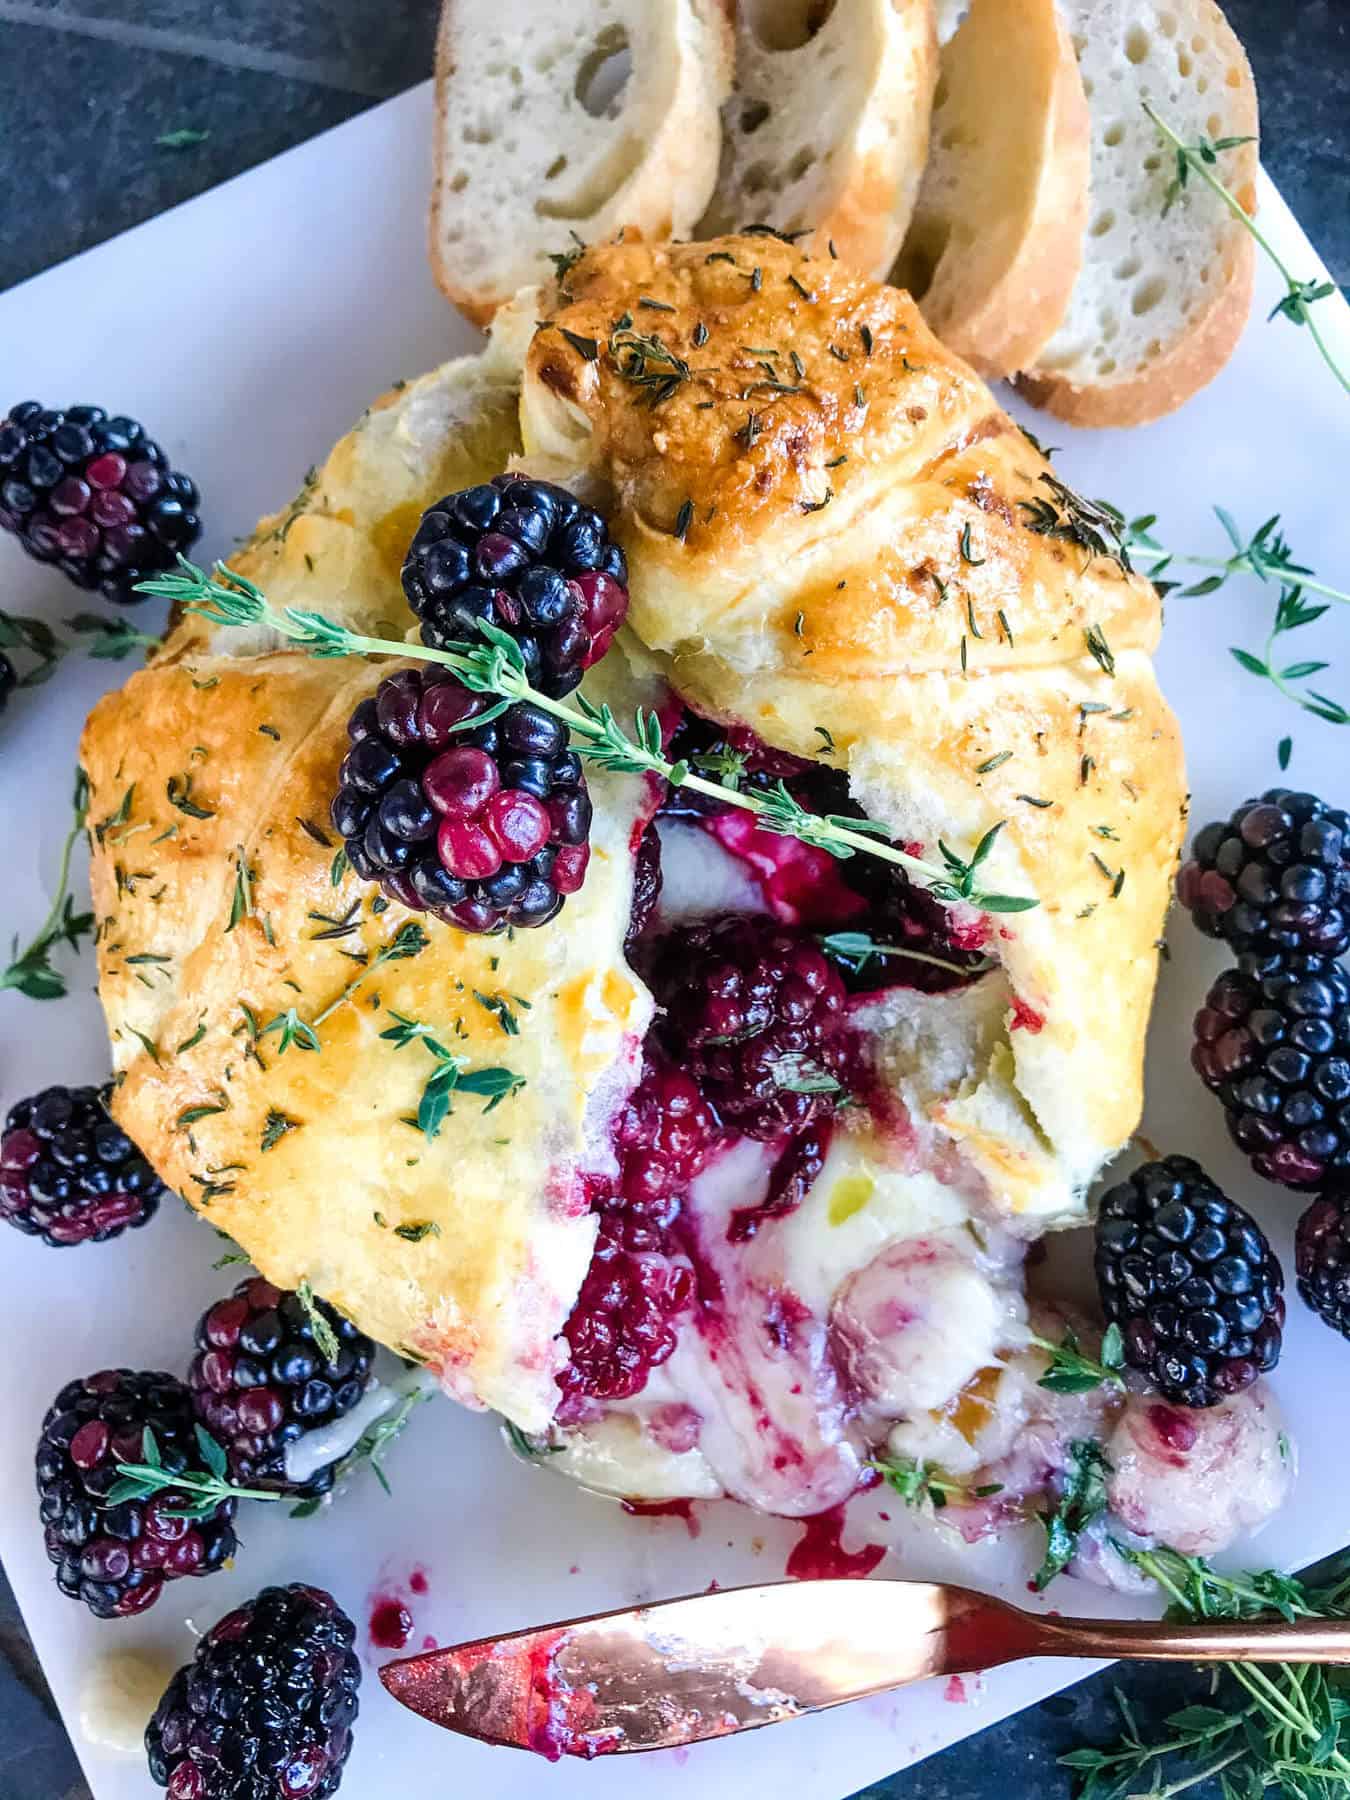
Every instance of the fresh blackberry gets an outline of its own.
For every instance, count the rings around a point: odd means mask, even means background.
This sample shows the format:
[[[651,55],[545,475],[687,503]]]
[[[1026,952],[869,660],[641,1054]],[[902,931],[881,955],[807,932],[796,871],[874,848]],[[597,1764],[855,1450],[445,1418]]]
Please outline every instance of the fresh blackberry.
[[[0,1142],[0,1218],[55,1247],[109,1239],[129,1228],[142,1227],[154,1214],[167,1190],[153,1169],[105,1108],[106,1088],[54,1086],[19,1102],[10,1110]]]
[[[1202,933],[1225,940],[1239,951],[1264,946],[1338,957],[1350,947],[1350,817],[1313,796],[1276,788],[1242,804],[1227,821],[1208,825],[1195,838],[1190,859],[1180,870],[1176,893]]]
[[[145,1740],[151,1778],[174,1800],[325,1800],[339,1789],[359,1708],[361,1665],[353,1649],[356,1627],[328,1593],[313,1586],[269,1587],[218,1622],[197,1645],[192,1661],[176,1672],[147,1727]]]
[[[170,1473],[207,1474],[196,1435],[196,1421],[188,1388],[169,1373],[107,1370],[66,1384],[45,1416],[36,1454],[36,1477],[46,1548],[62,1593],[81,1600],[100,1618],[124,1617],[144,1611],[158,1598],[164,1583],[186,1575],[209,1575],[235,1552],[234,1499],[223,1501],[203,1517],[183,1517],[193,1500],[183,1492],[169,1488],[148,1499],[110,1500],[121,1481],[116,1464],[144,1462],[145,1432],[152,1433],[164,1467]]]
[[[12,408],[0,427],[0,527],[16,534],[26,551],[39,561],[56,563],[75,584],[123,605],[140,601],[136,583],[169,567],[195,543],[201,531],[198,488],[188,476],[170,468],[166,454],[137,421],[89,405],[55,411],[28,400]]]
[[[631,954],[655,912],[662,888],[661,840],[656,823],[654,819],[646,825],[638,842],[634,862],[632,899],[628,926],[625,937],[625,954]]]
[[[1144,1165],[1102,1197],[1095,1231],[1095,1272],[1105,1317],[1121,1326],[1127,1363],[1143,1372],[1166,1399],[1186,1407],[1208,1407],[1244,1389],[1278,1363],[1285,1312],[1282,1270],[1262,1231],[1246,1211],[1222,1193],[1192,1158],[1173,1156]]]
[[[591,1201],[600,1221],[591,1263],[564,1331],[572,1355],[557,1379],[564,1396],[557,1415],[564,1423],[586,1417],[594,1402],[629,1396],[644,1387],[652,1368],[665,1361],[676,1346],[675,1318],[694,1298],[693,1272],[674,1231],[688,1187],[718,1136],[716,1122],[692,1078],[650,1053],[641,1080],[619,1117],[615,1133],[618,1177],[595,1183]]]
[[[8,656],[0,651],[0,713],[4,712],[11,695],[18,685],[18,678],[14,664]]]
[[[1194,1067],[1225,1108],[1230,1134],[1261,1176],[1294,1188],[1317,1188],[1330,1177],[1350,1174],[1350,980],[1342,967],[1329,957],[1248,952],[1213,984],[1195,1021]]]
[[[1295,1265],[1298,1291],[1305,1302],[1333,1329],[1350,1338],[1350,1190],[1333,1190],[1314,1199],[1298,1221],[1295,1244]]]
[[[691,1074],[726,1126],[755,1138],[795,1134],[831,1116],[847,1081],[850,1042],[844,1030],[845,991],[841,980],[811,936],[783,927],[760,915],[725,915],[674,931],[659,944],[649,982],[663,1012],[654,1028],[655,1038],[673,1064]]]
[[[332,1487],[336,1461],[319,1469],[302,1485],[287,1481],[286,1449],[308,1431],[329,1425],[352,1411],[368,1388],[376,1345],[349,1320],[321,1299],[314,1302],[339,1343],[338,1360],[330,1363],[316,1344],[311,1318],[296,1294],[279,1289],[260,1277],[246,1280],[204,1314],[196,1329],[197,1352],[187,1376],[197,1415],[210,1434],[225,1447],[232,1480],[239,1486],[267,1487],[308,1497],[323,1495]]]
[[[403,591],[420,621],[423,642],[434,647],[481,640],[484,622],[503,629],[519,644],[530,685],[554,697],[566,694],[578,684],[584,671],[604,654],[628,609],[626,560],[598,514],[560,487],[505,473],[486,483],[445,497],[424,514],[402,570]]]
[[[353,745],[343,763],[330,815],[357,873],[412,909],[425,910],[467,931],[482,932],[546,924],[581,886],[587,869],[592,809],[578,756],[567,748],[566,727],[537,707],[520,702],[471,729],[456,729],[491,708],[490,697],[472,693],[442,669],[426,665],[398,671],[357,707],[347,727]]]

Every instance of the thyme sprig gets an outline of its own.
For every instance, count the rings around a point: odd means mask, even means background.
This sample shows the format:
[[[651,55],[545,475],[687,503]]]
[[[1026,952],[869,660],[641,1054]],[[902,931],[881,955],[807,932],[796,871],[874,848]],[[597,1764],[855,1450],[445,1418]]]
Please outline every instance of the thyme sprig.
[[[260,1026],[255,1034],[259,1038],[279,1033],[278,1054],[282,1054],[293,1045],[301,1049],[318,1052],[321,1048],[320,1028],[361,986],[378,968],[391,961],[402,960],[420,954],[429,942],[425,930],[416,922],[408,922],[401,926],[393,939],[376,953],[367,964],[324,1009],[308,1021],[301,1019],[293,1006]]]
[[[68,990],[66,977],[53,966],[51,953],[62,942],[77,950],[81,939],[93,931],[94,919],[92,912],[76,913],[69,887],[70,862],[76,840],[85,829],[89,797],[88,782],[82,769],[77,768],[73,797],[73,819],[63,844],[58,872],[56,896],[46,919],[26,948],[19,950],[17,935],[13,943],[11,960],[0,975],[0,991],[12,989],[31,999],[45,1000],[63,997]]]
[[[434,1380],[425,1370],[418,1370],[410,1379],[410,1385],[404,1386],[402,1381],[394,1384],[394,1391],[403,1390],[393,1406],[374,1420],[347,1454],[338,1461],[334,1471],[334,1486],[338,1487],[363,1465],[368,1466],[387,1497],[392,1495],[392,1488],[383,1466],[385,1458],[394,1443],[407,1427],[413,1413],[420,1404],[433,1398],[440,1391]],[[310,1517],[323,1506],[326,1496],[303,1499],[291,1508],[290,1518]]]
[[[1151,1742],[1144,1738],[1127,1704],[1118,1696],[1126,1728],[1118,1743],[1106,1749],[1089,1747],[1070,1752],[1059,1760],[1080,1776],[1079,1800],[1124,1800],[1146,1784],[1149,1800],[1167,1800],[1216,1779],[1228,1800],[1251,1800],[1272,1790],[1295,1800],[1329,1800],[1350,1795],[1350,1696],[1340,1669],[1302,1664],[1248,1665],[1229,1663],[1222,1671],[1240,1690],[1234,1694],[1220,1677],[1210,1705],[1188,1705],[1167,1719],[1165,1733]],[[1350,1574],[1342,1557],[1327,1581],[1312,1585],[1274,1570],[1223,1575],[1202,1560],[1164,1549],[1135,1550],[1116,1543],[1117,1552],[1161,1587],[1170,1600],[1169,1615],[1182,1618],[1345,1618],[1350,1600]]]
[[[934,1463],[906,1457],[874,1459],[869,1466],[881,1474],[886,1483],[909,1506],[918,1507],[926,1504],[938,1512],[951,1503],[967,1503],[974,1499],[988,1498],[1002,1492],[1002,1484],[997,1483],[974,1487],[946,1474]]]
[[[1262,654],[1233,646],[1229,651],[1245,671],[1272,683],[1281,694],[1312,715],[1334,724],[1350,724],[1350,711],[1334,698],[1304,684],[1330,667],[1322,660],[1301,660],[1286,664],[1276,654],[1280,637],[1322,619],[1332,603],[1350,605],[1350,593],[1321,581],[1310,566],[1298,561],[1281,527],[1280,514],[1270,516],[1249,536],[1244,536],[1229,511],[1217,505],[1214,509],[1232,551],[1227,557],[1207,557],[1169,551],[1153,533],[1158,517],[1152,513],[1121,524],[1126,543],[1154,558],[1147,575],[1164,594],[1175,589],[1182,597],[1206,597],[1220,590],[1229,579],[1246,574],[1278,587],[1276,605]],[[1197,581],[1184,586],[1164,579],[1168,570],[1176,564],[1212,571]],[[1309,603],[1304,594],[1318,595],[1318,603]]]
[[[1164,211],[1168,210],[1187,187],[1194,173],[1224,204],[1273,265],[1285,283],[1286,292],[1269,317],[1284,316],[1297,326],[1306,326],[1325,364],[1345,391],[1350,394],[1350,373],[1342,368],[1318,326],[1311,308],[1337,291],[1334,284],[1326,280],[1302,280],[1297,277],[1235,195],[1214,171],[1221,154],[1251,140],[1243,136],[1212,140],[1203,136],[1194,144],[1186,142],[1146,100],[1142,107],[1154,126],[1175,153],[1175,174],[1165,196]]]
[[[1120,1327],[1112,1322],[1103,1335],[1099,1358],[1095,1360],[1081,1351],[1076,1332],[1068,1326],[1059,1344],[1035,1335],[1030,1336],[1030,1343],[1048,1354],[1051,1362],[1037,1384],[1050,1391],[1065,1394],[1082,1394],[1105,1384],[1121,1385],[1123,1379],[1124,1345]]]
[[[414,1122],[426,1138],[434,1139],[452,1110],[455,1093],[475,1095],[486,1099],[485,1113],[490,1112],[525,1085],[526,1079],[505,1067],[467,1069],[468,1059],[449,1050],[436,1035],[437,1028],[392,1011],[388,1014],[395,1023],[379,1035],[399,1049],[420,1041],[437,1065],[425,1083]]]
[[[964,964],[926,952],[916,951],[906,946],[878,943],[867,933],[859,931],[840,931],[821,935],[819,939],[822,948],[830,958],[852,973],[861,974],[872,961],[896,957],[927,964],[964,978],[973,978],[995,967],[996,960],[986,955]]]
[[[754,814],[765,829],[799,839],[841,860],[861,852],[899,866],[922,880],[936,897],[947,902],[962,900],[986,912],[1020,913],[1039,904],[1034,898],[986,892],[975,880],[1006,821],[991,826],[967,860],[940,842],[941,866],[907,853],[889,841],[889,828],[875,821],[807,812],[780,781],[772,788],[742,792],[695,773],[687,761],[672,763],[665,757],[660,722],[655,714],[638,707],[631,736],[606,705],[598,706],[579,694],[574,707],[537,691],[528,682],[519,648],[509,635],[490,623],[481,625],[487,642],[440,650],[419,642],[375,638],[355,633],[318,612],[294,607],[273,608],[256,585],[218,562],[211,576],[180,556],[178,571],[140,584],[140,590],[169,599],[217,624],[236,627],[265,625],[320,656],[379,655],[430,661],[451,669],[468,689],[512,701],[523,700],[565,722],[577,740],[580,752],[598,766],[620,772],[651,773]]]
[[[210,1516],[224,1501],[244,1499],[274,1501],[283,1497],[275,1491],[237,1486],[229,1481],[226,1450],[199,1424],[194,1432],[207,1472],[167,1469],[153,1431],[146,1426],[142,1439],[142,1462],[115,1464],[120,1480],[107,1494],[107,1505],[116,1506],[128,1501],[149,1499],[163,1493],[183,1497],[183,1504],[165,1513],[169,1518],[200,1519]]]
[[[68,647],[56,635],[46,621],[35,617],[11,614],[0,608],[0,653],[21,650],[38,659],[35,665],[18,678],[17,686],[24,688],[41,685],[51,677],[57,663]]]
[[[1101,1445],[1094,1438],[1072,1440],[1069,1446],[1069,1461],[1063,1477],[1063,1488],[1054,1507],[1038,1515],[1046,1531],[1046,1548],[1043,1561],[1032,1580],[1035,1590],[1041,1591],[1072,1562],[1083,1532],[1107,1512],[1107,1480],[1113,1471]]]

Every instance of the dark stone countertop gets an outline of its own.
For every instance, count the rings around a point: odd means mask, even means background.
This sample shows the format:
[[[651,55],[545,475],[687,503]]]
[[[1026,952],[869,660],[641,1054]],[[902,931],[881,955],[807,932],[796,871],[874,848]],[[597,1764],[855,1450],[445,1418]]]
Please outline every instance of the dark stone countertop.
[[[0,0],[0,108],[9,176],[0,193],[0,289],[13,284],[299,142],[423,78],[429,72],[437,0]],[[1350,282],[1350,140],[1344,99],[1350,77],[1350,10],[1342,0],[1298,0],[1297,13],[1264,0],[1227,0],[1227,11],[1247,45],[1261,89],[1265,163],[1341,283]],[[1119,1732],[1111,1690],[1126,1692],[1145,1724],[1176,1708],[1184,1685],[1174,1673],[1116,1669],[858,1795],[855,1800],[975,1800],[997,1792],[1010,1800],[1065,1800],[1071,1787],[1054,1759],[1082,1741],[1106,1742]],[[87,1792],[7,1589],[0,1575],[0,1794],[7,1800],[87,1800]],[[162,148],[155,139],[184,129],[210,134],[189,149]]]

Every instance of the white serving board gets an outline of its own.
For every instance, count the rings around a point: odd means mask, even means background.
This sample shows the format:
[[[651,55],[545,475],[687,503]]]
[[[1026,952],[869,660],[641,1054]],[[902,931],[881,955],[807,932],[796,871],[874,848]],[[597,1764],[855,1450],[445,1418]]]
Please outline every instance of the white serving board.
[[[968,1705],[949,1702],[938,1684],[689,1752],[558,1767],[444,1735],[399,1709],[380,1689],[365,1628],[372,1593],[399,1593],[412,1604],[413,1648],[705,1586],[780,1577],[796,1529],[725,1504],[703,1509],[696,1541],[678,1519],[639,1520],[511,1457],[491,1421],[437,1401],[391,1455],[392,1501],[366,1477],[331,1510],[305,1523],[256,1506],[240,1521],[246,1544],[230,1572],[172,1586],[144,1619],[108,1625],[58,1595],[44,1556],[29,1473],[40,1416],[63,1380],[113,1363],[183,1369],[194,1318],[232,1279],[210,1267],[221,1247],[211,1231],[171,1203],[150,1227],[111,1244],[58,1254],[13,1232],[0,1232],[0,1554],[98,1800],[152,1800],[143,1759],[109,1753],[82,1738],[78,1711],[89,1674],[110,1649],[143,1648],[180,1663],[198,1631],[266,1582],[305,1579],[331,1586],[360,1623],[369,1676],[343,1800],[429,1792],[489,1796],[626,1797],[637,1780],[647,1800],[786,1790],[797,1800],[834,1800],[1086,1674],[1088,1666],[1041,1663],[992,1674]],[[54,405],[93,399],[140,415],[203,486],[209,531],[202,552],[223,557],[384,387],[471,346],[475,336],[435,293],[423,253],[431,107],[422,88],[0,297],[0,403],[32,394]],[[1279,289],[1263,267],[1252,324],[1230,368],[1178,417],[1136,432],[1077,433],[1026,412],[1078,489],[1111,497],[1132,513],[1156,510],[1172,546],[1222,553],[1209,502],[1219,500],[1249,529],[1279,508],[1301,557],[1350,586],[1339,488],[1350,409],[1298,330],[1263,320]],[[1208,600],[1173,600],[1160,663],[1164,683],[1185,724],[1197,822],[1276,780],[1275,743],[1288,731],[1295,741],[1289,777],[1343,803],[1350,797],[1350,734],[1296,713],[1231,662],[1229,643],[1259,647],[1273,595],[1250,580]],[[41,694],[21,694],[0,727],[0,856],[6,875],[0,937],[29,936],[48,906],[81,720],[95,697],[127,670],[73,656]],[[1217,1108],[1188,1069],[1189,1020],[1221,955],[1175,918],[1151,1042],[1145,1128],[1158,1145],[1200,1155],[1220,1182],[1263,1216],[1289,1269],[1296,1199],[1253,1178],[1227,1143]],[[1296,1497],[1248,1556],[1293,1566],[1350,1541],[1350,1439],[1325,1427],[1329,1396],[1350,1395],[1350,1350],[1295,1302],[1277,1385],[1303,1456]],[[0,993],[0,1110],[48,1081],[102,1080],[108,1065],[88,955],[66,1000],[41,1004]],[[881,1572],[948,1575],[990,1585],[1010,1579],[1007,1556],[954,1554],[942,1538],[905,1522],[901,1549]],[[84,598],[0,541],[0,603],[59,621]],[[1321,268],[1278,194],[1262,186],[1262,223],[1301,274]],[[1299,657],[1347,643],[1344,621],[1335,616],[1304,634]],[[1318,316],[1350,359],[1350,311],[1334,300]],[[1101,1603],[1094,1590],[1061,1581],[1049,1599],[1063,1611]],[[847,1542],[857,1542],[880,1507],[874,1498],[855,1509]],[[1350,700],[1350,654],[1326,685]]]

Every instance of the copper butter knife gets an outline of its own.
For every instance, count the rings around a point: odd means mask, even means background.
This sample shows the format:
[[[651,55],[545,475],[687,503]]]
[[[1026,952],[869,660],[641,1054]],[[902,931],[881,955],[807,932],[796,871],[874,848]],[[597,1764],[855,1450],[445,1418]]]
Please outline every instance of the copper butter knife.
[[[1177,1661],[1350,1662],[1350,1621],[1216,1621],[1193,1624],[1065,1618],[1034,1614],[957,1586],[897,1581],[828,1579],[730,1589],[615,1611],[437,1650],[386,1664],[380,1672],[384,1686],[402,1704],[437,1724],[489,1743],[537,1751],[551,1759],[670,1748],[775,1723],[928,1677],[967,1673],[1031,1656]]]

